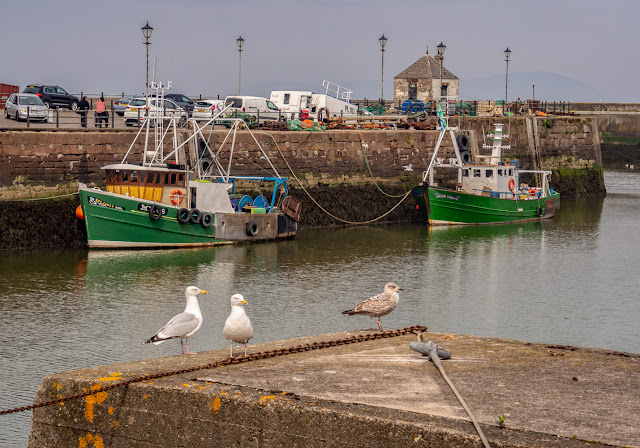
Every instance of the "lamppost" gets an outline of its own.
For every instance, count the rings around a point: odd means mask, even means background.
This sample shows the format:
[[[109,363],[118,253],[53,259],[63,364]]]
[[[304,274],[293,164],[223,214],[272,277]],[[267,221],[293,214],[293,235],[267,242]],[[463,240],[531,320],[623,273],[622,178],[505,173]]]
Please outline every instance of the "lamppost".
[[[382,62],[381,83],[381,104],[384,105],[383,83],[384,77],[384,48],[387,42],[387,38],[383,34],[379,39],[380,44],[381,46]]]
[[[506,111],[507,103],[508,83],[508,63],[511,52],[508,47],[504,52],[506,64],[506,68],[505,87],[505,102],[504,106],[503,111]]]
[[[238,89],[238,95],[240,95],[241,85],[241,57],[242,47],[244,43],[244,39],[240,36],[236,41],[239,49],[239,68]]]
[[[442,92],[443,82],[442,78],[443,62],[444,53],[446,49],[446,46],[441,42],[439,42],[437,46],[437,50],[440,62],[440,95],[439,102],[442,98]]]
[[[146,46],[146,78],[145,97],[148,97],[148,88],[149,84],[148,77],[148,59],[149,51],[148,51],[150,43],[149,40],[152,33],[153,29],[147,21],[146,25],[143,27],[141,29],[146,40],[145,44]]]
[[[533,98],[531,99],[535,100],[535,84],[532,84],[533,96]]]

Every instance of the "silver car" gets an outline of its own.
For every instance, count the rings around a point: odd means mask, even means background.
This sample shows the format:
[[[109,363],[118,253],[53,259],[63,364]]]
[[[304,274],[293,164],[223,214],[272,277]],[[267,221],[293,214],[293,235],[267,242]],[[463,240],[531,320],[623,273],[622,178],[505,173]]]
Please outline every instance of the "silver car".
[[[13,93],[5,103],[5,118],[13,118],[17,121],[25,120],[29,119],[29,121],[46,121],[48,116],[49,109],[37,95],[28,93]]]
[[[192,118],[196,120],[208,120],[212,118],[224,109],[224,100],[207,99],[203,99],[196,102],[192,114]]]

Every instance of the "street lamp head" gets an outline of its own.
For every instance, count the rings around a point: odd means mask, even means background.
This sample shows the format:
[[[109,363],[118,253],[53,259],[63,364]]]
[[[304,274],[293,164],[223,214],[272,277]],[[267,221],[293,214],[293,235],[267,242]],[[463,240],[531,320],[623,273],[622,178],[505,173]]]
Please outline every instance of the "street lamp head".
[[[239,48],[239,50],[241,50],[244,43],[244,39],[240,36],[236,41]]]
[[[445,52],[446,46],[441,42],[439,42],[437,46],[438,55],[443,56],[444,52]]]
[[[511,52],[511,49],[510,51],[508,47],[504,52],[506,59],[508,60],[510,56]]]
[[[149,24],[147,20],[146,26],[142,27],[141,29],[146,40],[147,38],[147,41],[150,37],[152,33],[153,29]]]
[[[379,39],[380,44],[383,50],[387,42],[387,38],[383,34]]]

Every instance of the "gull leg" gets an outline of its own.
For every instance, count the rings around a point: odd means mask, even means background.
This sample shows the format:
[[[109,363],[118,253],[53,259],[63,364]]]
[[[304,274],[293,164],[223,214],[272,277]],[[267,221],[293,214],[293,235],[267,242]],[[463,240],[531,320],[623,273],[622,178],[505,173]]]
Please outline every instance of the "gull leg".
[[[230,357],[233,357],[233,342],[230,342]]]
[[[380,319],[376,320],[377,323],[380,331],[384,331],[382,326],[381,323]]]
[[[185,354],[184,350],[183,339],[184,338],[180,338],[181,346],[182,350],[182,354]]]
[[[247,345],[245,342],[244,347],[244,355],[246,358],[247,354]]]
[[[195,352],[190,352],[190,350],[188,344],[188,338],[186,338],[186,344],[187,350],[186,354],[198,354]]]

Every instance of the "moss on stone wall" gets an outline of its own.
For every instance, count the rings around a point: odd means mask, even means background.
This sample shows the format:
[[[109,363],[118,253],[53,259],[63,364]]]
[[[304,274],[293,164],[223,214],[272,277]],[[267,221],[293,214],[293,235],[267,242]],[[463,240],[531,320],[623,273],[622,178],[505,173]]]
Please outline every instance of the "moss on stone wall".
[[[583,197],[606,196],[606,190],[602,168],[598,166],[584,168],[573,168],[557,169],[553,170],[551,181],[551,186],[563,196],[568,197]]]

